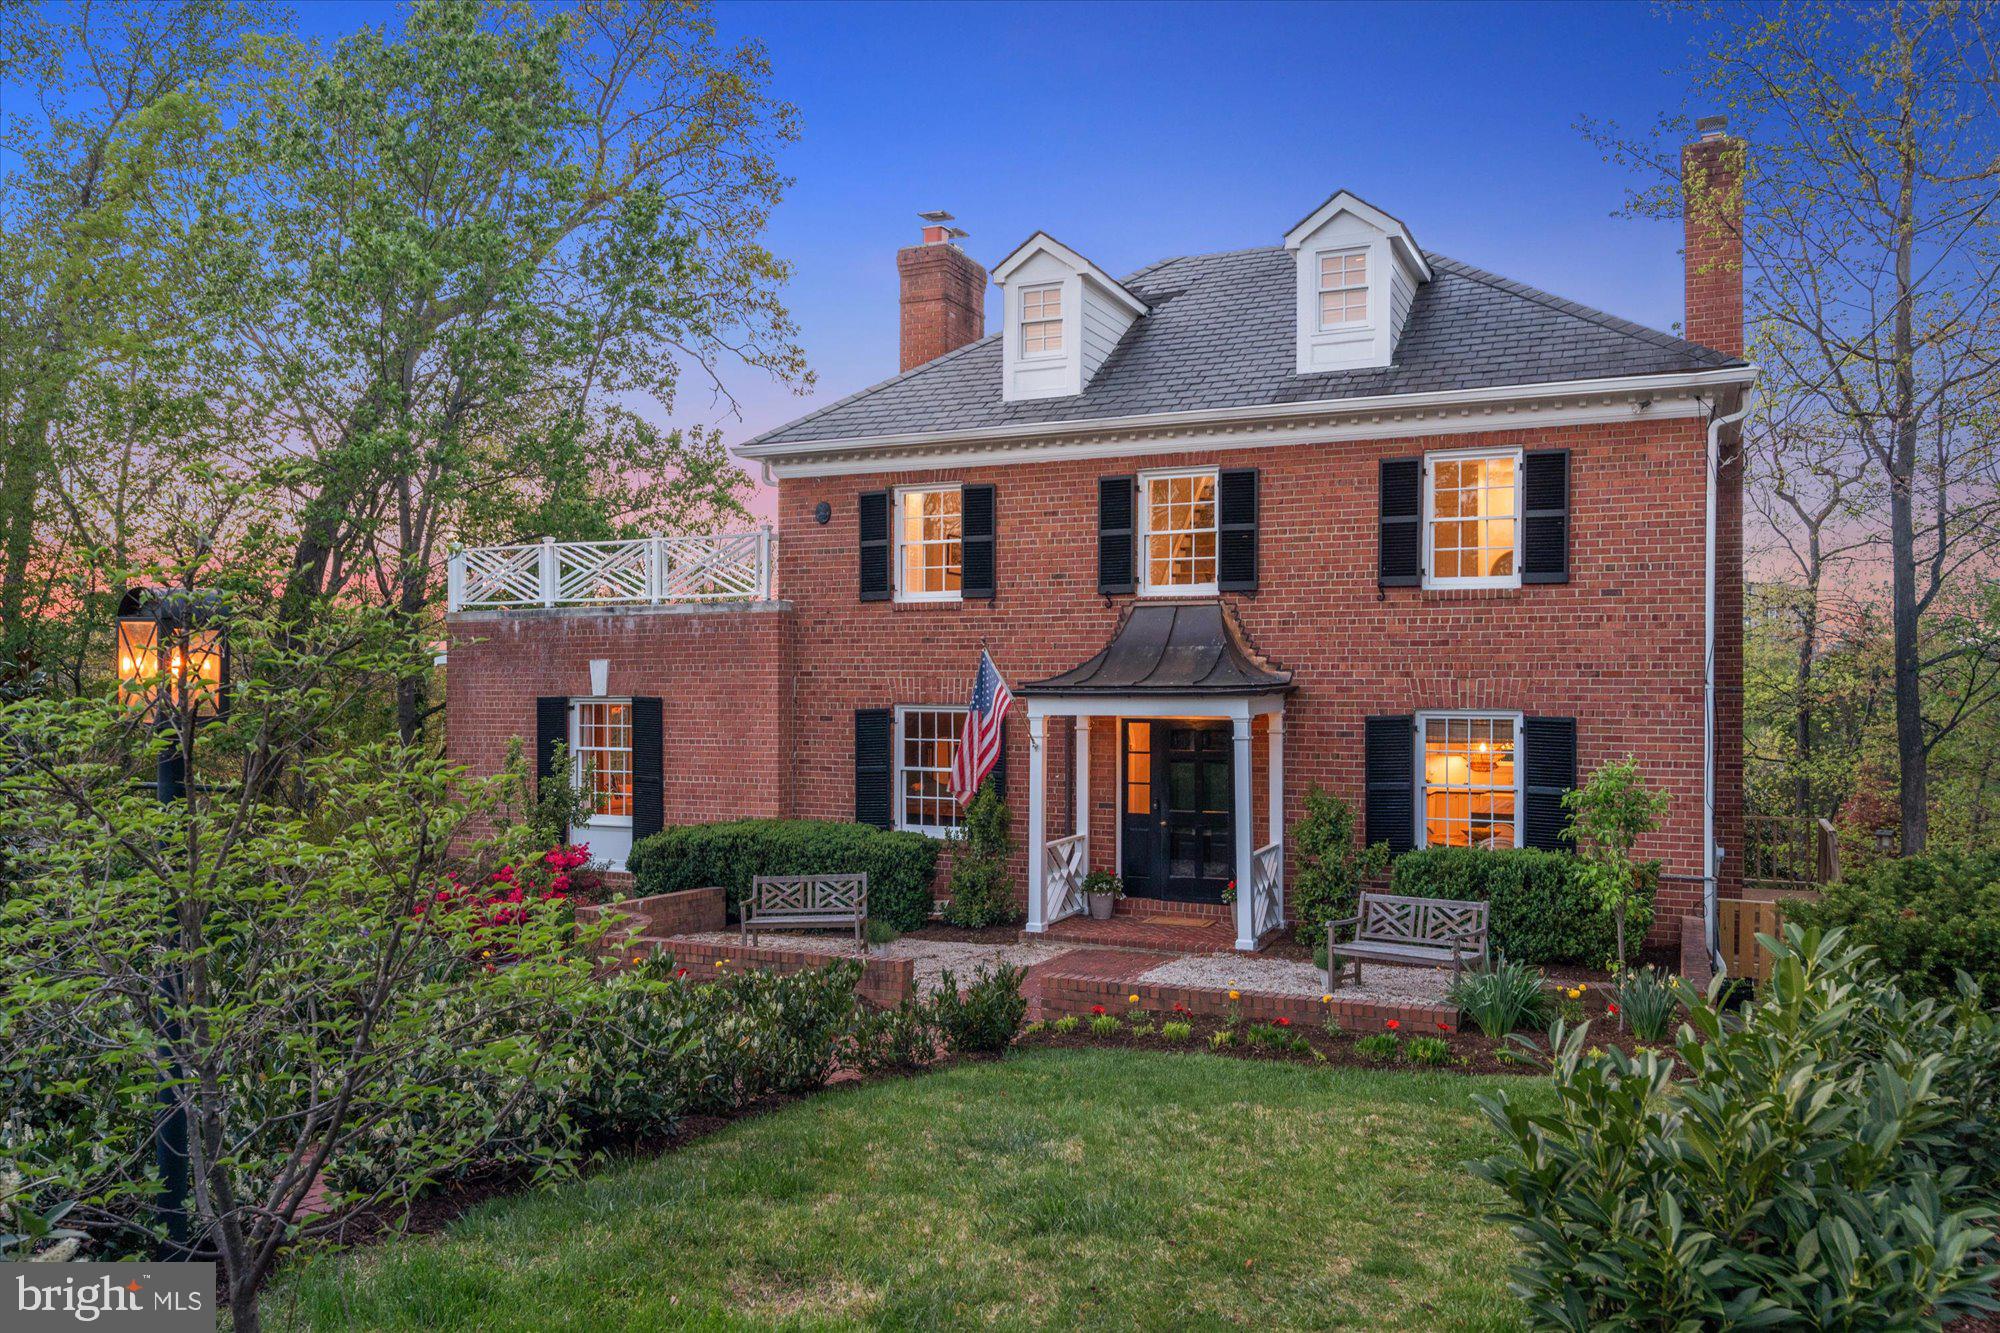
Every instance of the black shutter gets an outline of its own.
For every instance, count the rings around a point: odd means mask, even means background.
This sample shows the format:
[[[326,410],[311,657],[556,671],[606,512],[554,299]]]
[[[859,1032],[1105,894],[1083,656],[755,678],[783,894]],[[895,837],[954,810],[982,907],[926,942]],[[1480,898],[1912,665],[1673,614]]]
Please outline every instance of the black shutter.
[[[995,488],[991,485],[966,485],[961,491],[962,570],[961,593],[964,598],[993,598],[995,591]]]
[[[1221,470],[1218,479],[1218,586],[1221,591],[1256,591],[1258,584],[1259,472],[1255,469]]]
[[[1525,453],[1523,463],[1523,583],[1567,583],[1569,579],[1569,486],[1570,452],[1566,449]]]
[[[1365,722],[1364,743],[1365,769],[1365,840],[1370,844],[1386,842],[1394,855],[1414,848],[1415,781],[1414,718],[1409,715],[1367,717]]]
[[[1098,485],[1098,577],[1100,594],[1131,594],[1135,589],[1134,563],[1135,549],[1134,517],[1136,493],[1135,477],[1127,475],[1100,477]]]
[[[1378,581],[1379,586],[1420,586],[1422,579],[1421,554],[1421,517],[1423,464],[1421,458],[1381,459],[1379,471],[1379,558]]]
[[[1525,804],[1522,845],[1547,850],[1564,850],[1570,845],[1562,836],[1569,820],[1561,802],[1563,793],[1577,785],[1576,723],[1574,718],[1532,717],[1524,718],[1522,742],[1525,752]]]
[[[1000,748],[994,764],[989,771],[987,780],[993,784],[998,795],[1004,800],[1006,796],[1007,780],[1007,737],[1004,719],[1001,728]]]
[[[633,763],[633,781],[632,834],[634,842],[661,831],[664,823],[663,770],[663,721],[662,700],[657,697],[635,697],[631,704]]]
[[[565,697],[538,697],[536,703],[536,731],[535,770],[538,783],[555,775],[557,746],[567,747],[569,739],[569,699]]]
[[[862,601],[889,600],[892,591],[889,493],[885,491],[861,493],[859,500],[859,596]]]
[[[855,711],[854,770],[855,785],[854,816],[856,822],[883,828],[892,827],[891,754],[893,739],[893,714],[887,708]]]

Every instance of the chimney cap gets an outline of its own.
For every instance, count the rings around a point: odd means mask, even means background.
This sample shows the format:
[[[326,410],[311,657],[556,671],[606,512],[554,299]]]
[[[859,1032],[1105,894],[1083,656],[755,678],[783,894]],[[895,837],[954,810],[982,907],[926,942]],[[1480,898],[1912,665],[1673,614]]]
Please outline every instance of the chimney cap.
[[[1726,134],[1728,122],[1726,116],[1716,114],[1698,117],[1695,123],[1696,130],[1701,140],[1710,140],[1722,137]]]
[[[950,225],[955,216],[947,210],[920,210],[918,216],[925,225],[921,235],[925,246],[952,243],[969,236],[969,231]]]
[[[930,224],[939,224],[948,223],[955,220],[951,212],[944,210],[922,210],[916,215],[923,221]]]

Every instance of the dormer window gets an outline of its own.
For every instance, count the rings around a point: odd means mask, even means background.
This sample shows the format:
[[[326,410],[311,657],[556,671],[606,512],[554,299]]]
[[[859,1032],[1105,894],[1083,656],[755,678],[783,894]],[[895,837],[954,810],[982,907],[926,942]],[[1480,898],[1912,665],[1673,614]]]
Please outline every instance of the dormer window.
[[[1024,356],[1044,356],[1060,354],[1063,349],[1062,289],[1059,283],[1022,290],[1022,347]]]
[[[1319,327],[1324,330],[1367,322],[1368,313],[1367,252],[1357,251],[1321,253],[1319,257]]]

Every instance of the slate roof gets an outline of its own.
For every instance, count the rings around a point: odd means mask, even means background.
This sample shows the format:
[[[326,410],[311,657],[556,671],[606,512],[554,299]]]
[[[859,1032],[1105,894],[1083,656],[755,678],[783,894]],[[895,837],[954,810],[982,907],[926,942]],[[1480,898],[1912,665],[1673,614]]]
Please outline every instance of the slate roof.
[[[1219,601],[1184,603],[1142,603],[1133,605],[1105,648],[1076,668],[1042,680],[1020,684],[1014,692],[1021,696],[1098,694],[1225,695],[1266,694],[1294,689],[1291,672],[1270,668],[1245,641],[1233,617]]]
[[[1001,336],[987,337],[752,439],[750,447],[1180,412],[1719,369],[1746,362],[1432,253],[1433,280],[1419,288],[1392,366],[1296,376],[1294,256],[1280,246],[1165,260],[1133,273],[1123,283],[1153,309],[1134,323],[1081,395],[1008,404],[1003,400]]]

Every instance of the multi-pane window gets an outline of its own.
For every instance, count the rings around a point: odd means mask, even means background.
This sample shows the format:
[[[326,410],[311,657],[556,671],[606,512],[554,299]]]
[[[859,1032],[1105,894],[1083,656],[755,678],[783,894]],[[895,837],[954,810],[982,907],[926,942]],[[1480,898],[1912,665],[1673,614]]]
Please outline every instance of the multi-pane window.
[[[1319,255],[1319,326],[1323,329],[1364,322],[1368,316],[1367,257],[1365,252],[1328,253]]]
[[[957,486],[904,489],[898,492],[897,538],[899,579],[898,595],[906,600],[950,600],[961,596],[962,555],[961,492]]]
[[[1217,547],[1216,472],[1209,471],[1148,474],[1142,478],[1145,526],[1145,590],[1151,592],[1176,592],[1196,594],[1215,591],[1217,579]]]
[[[1125,811],[1137,814],[1149,813],[1152,809],[1152,780],[1151,723],[1146,721],[1130,721],[1126,725]]]
[[[572,760],[577,781],[586,799],[586,808],[592,818],[628,819],[632,816],[633,770],[631,711],[630,702],[580,701],[573,706]]]
[[[966,718],[965,709],[910,709],[898,711],[898,826],[906,830],[939,834],[958,828],[962,812],[951,791],[951,773]]]
[[[1437,583],[1511,584],[1519,580],[1518,541],[1519,458],[1514,452],[1498,455],[1441,457],[1431,460],[1428,522],[1431,582]]]
[[[1022,350],[1027,356],[1059,353],[1063,350],[1062,291],[1060,284],[1024,289],[1021,294]]]
[[[1516,760],[1517,724],[1513,716],[1421,716],[1424,845],[1499,848],[1516,846]]]

